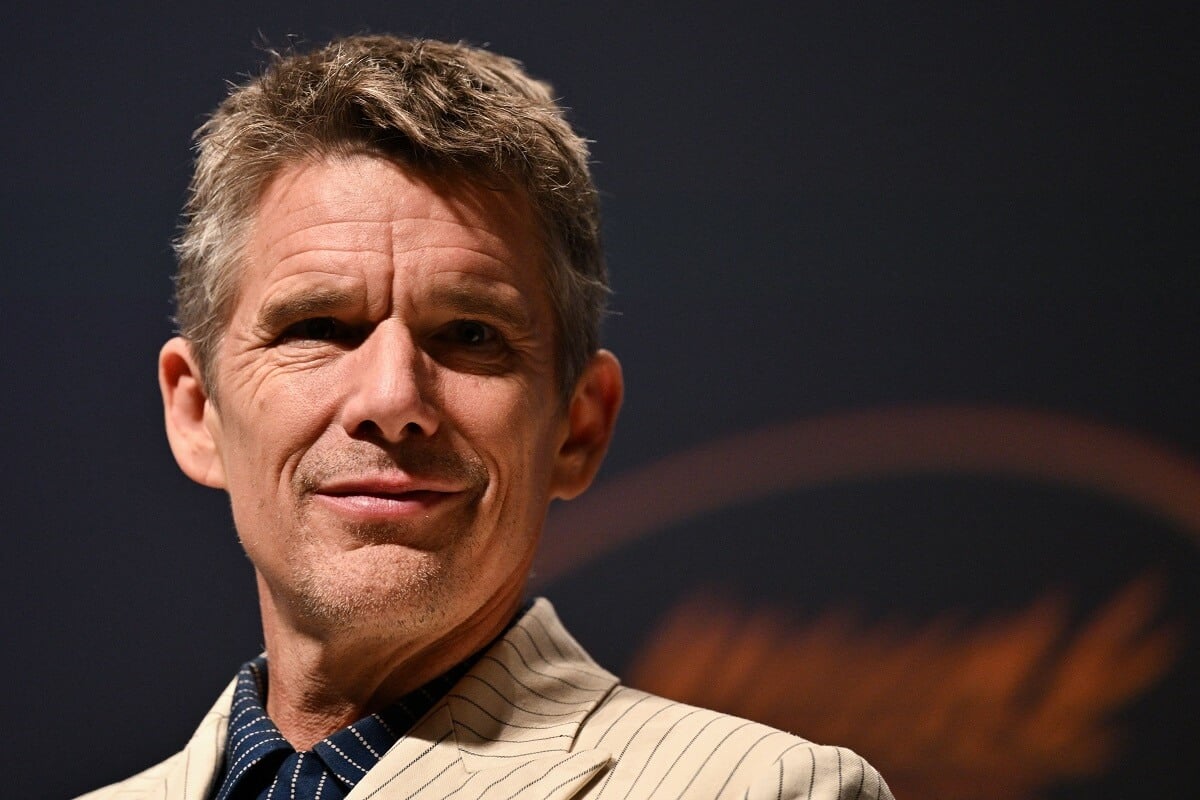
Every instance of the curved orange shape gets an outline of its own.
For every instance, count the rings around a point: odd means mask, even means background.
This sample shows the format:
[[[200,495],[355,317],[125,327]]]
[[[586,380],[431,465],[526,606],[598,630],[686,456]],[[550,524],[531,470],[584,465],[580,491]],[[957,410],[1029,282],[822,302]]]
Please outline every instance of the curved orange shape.
[[[535,572],[535,582],[546,583],[632,539],[707,512],[798,488],[862,479],[939,472],[1014,476],[1096,490],[1133,503],[1164,517],[1200,541],[1200,464],[1169,447],[1127,431],[1058,413],[998,407],[904,407],[839,413],[763,428],[702,444],[606,481],[572,503],[556,507],[550,518]]]

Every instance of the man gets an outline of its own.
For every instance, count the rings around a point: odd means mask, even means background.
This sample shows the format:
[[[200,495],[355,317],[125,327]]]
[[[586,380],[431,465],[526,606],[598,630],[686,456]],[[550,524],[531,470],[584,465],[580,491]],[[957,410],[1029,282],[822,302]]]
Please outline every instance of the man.
[[[549,502],[585,491],[606,451],[623,394],[619,362],[597,342],[607,287],[585,144],[564,121],[546,85],[530,79],[514,61],[463,45],[357,36],[274,61],[264,75],[235,90],[198,133],[198,157],[178,249],[178,336],[162,348],[159,366],[169,444],[182,470],[199,483],[228,491],[239,536],[256,570],[267,655],[247,663],[182,752],[144,773],[87,796],[95,798],[437,798],[698,797],[891,797],[877,773],[852,753],[621,687],[569,637],[545,600],[524,604],[523,589]]]

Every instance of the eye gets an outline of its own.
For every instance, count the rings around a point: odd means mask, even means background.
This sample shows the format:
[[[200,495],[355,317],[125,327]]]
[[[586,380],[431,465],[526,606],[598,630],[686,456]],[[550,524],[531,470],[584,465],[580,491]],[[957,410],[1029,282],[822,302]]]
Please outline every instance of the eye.
[[[458,371],[485,374],[500,372],[510,363],[513,353],[509,341],[504,334],[494,326],[472,319],[450,320],[438,328],[428,342],[428,351],[439,363]]]
[[[494,343],[499,338],[496,330],[490,326],[474,320],[460,320],[452,323],[443,331],[443,337],[455,343],[470,346],[482,346]]]
[[[358,334],[354,328],[332,317],[314,317],[297,322],[287,327],[279,337],[284,340],[290,339],[324,341],[343,340],[354,338]]]

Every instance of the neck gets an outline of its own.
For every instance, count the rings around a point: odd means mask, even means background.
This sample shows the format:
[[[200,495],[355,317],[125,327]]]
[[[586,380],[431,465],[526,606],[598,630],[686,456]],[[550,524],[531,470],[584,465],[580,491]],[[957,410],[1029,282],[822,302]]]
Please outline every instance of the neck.
[[[300,626],[279,607],[259,575],[260,602],[270,673],[266,712],[290,744],[298,751],[309,750],[319,740],[389,705],[454,667],[496,638],[514,616],[520,604],[523,586],[503,593],[448,630],[417,634],[389,633],[346,624],[325,627]]]

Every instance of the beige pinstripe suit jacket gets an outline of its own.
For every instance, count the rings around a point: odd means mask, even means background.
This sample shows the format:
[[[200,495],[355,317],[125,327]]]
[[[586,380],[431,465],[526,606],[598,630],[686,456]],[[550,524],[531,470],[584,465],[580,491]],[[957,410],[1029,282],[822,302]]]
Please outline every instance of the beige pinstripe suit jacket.
[[[892,798],[878,772],[850,750],[817,745],[759,724],[670,701],[619,685],[618,679],[598,666],[563,628],[548,601],[540,600],[473,668],[357,785],[346,800],[428,800],[490,798],[497,800],[616,800],[620,798],[728,798],[734,800],[797,798]],[[84,796],[83,800],[203,800],[213,791],[221,761],[233,688],[232,683],[207,715],[184,750],[145,772]]]

